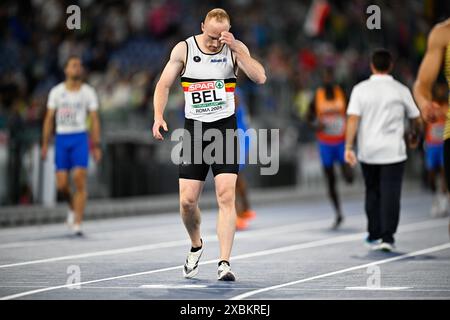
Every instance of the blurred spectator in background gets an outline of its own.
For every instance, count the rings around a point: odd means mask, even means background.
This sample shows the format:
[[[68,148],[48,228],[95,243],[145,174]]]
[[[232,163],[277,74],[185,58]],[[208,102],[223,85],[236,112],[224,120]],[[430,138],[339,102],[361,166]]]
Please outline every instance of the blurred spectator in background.
[[[428,180],[430,189],[434,195],[434,197],[431,209],[431,217],[442,217],[448,215],[449,205],[449,201],[447,193],[445,173],[444,170],[444,148],[443,144],[444,130],[446,119],[446,115],[449,109],[448,100],[448,84],[440,82],[436,84],[433,97],[433,101],[441,107],[440,117],[433,123],[426,123],[425,138],[425,162],[428,173]],[[437,179],[441,180],[439,189],[436,184]]]

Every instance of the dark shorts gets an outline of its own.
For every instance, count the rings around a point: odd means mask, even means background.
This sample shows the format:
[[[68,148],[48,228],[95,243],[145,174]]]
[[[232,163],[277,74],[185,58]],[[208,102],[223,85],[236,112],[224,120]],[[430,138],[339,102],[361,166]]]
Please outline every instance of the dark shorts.
[[[185,119],[183,142],[181,153],[181,162],[179,165],[179,178],[204,181],[211,167],[214,177],[219,174],[224,173],[238,174],[239,170],[239,147],[238,138],[236,134],[237,124],[235,115],[209,123],[201,122],[190,119]]]

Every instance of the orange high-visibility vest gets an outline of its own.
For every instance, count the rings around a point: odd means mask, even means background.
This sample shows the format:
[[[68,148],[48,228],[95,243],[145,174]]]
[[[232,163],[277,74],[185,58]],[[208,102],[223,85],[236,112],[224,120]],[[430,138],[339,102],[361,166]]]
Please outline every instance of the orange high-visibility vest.
[[[334,86],[334,99],[330,100],[326,99],[326,93],[324,88],[318,88],[315,97],[315,102],[316,114],[319,121],[325,126],[324,129],[317,132],[317,139],[323,143],[340,143],[345,141],[346,108],[346,103],[343,91],[339,86]]]

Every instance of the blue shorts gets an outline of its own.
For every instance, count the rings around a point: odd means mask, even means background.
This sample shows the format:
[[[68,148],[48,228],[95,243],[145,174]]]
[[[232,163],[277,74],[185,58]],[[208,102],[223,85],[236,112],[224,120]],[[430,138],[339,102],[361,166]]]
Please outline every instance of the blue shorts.
[[[244,132],[242,135],[238,130],[239,150],[239,169],[240,171],[244,168],[246,164],[246,160],[248,156],[250,147],[250,136],[245,136],[245,133],[248,129],[247,124],[245,121],[245,113],[243,108],[239,107],[236,112],[237,128],[242,130]]]
[[[55,162],[57,171],[63,170],[64,171],[70,170],[75,167],[87,168],[88,166],[89,151],[88,142],[88,136],[86,132],[81,133],[67,134],[57,134],[55,138]]]
[[[444,163],[444,151],[443,144],[440,144],[436,145],[426,145],[425,150],[425,158],[426,166],[427,170],[435,170],[440,168],[443,167]]]
[[[333,166],[334,162],[338,162],[340,164],[344,164],[345,162],[344,158],[345,148],[345,142],[340,143],[336,144],[329,144],[318,142],[320,156],[322,164],[325,168],[328,168]]]

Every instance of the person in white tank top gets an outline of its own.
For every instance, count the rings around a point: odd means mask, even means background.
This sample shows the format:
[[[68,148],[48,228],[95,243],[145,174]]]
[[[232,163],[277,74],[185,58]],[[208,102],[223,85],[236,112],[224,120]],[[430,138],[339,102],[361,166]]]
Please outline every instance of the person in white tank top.
[[[223,45],[220,51],[214,54],[204,53],[200,48],[195,36],[192,36],[186,40],[187,51],[185,67],[181,75],[181,83],[185,96],[185,118],[210,123],[233,115],[235,110],[234,91],[236,84],[236,74],[235,57],[227,44]]]
[[[169,127],[162,116],[168,100],[169,91],[177,77],[181,75],[181,82],[185,95],[185,109],[186,125],[194,123],[203,123],[211,128],[236,128],[234,93],[237,72],[240,68],[251,80],[258,84],[264,84],[266,80],[265,70],[262,65],[251,56],[247,47],[230,33],[230,18],[224,9],[212,9],[207,15],[201,25],[202,33],[180,42],[175,46],[156,86],[154,96],[154,114],[153,137],[158,140],[164,140],[159,128],[167,132]],[[203,243],[200,233],[200,211],[198,207],[198,201],[209,166],[205,164],[187,164],[180,171],[179,187],[180,191],[180,207],[182,219],[190,237],[192,247],[187,257],[183,272],[184,277],[191,278],[198,273],[198,263],[203,251]],[[236,277],[231,270],[229,262],[234,238],[236,220],[235,193],[238,166],[212,166],[219,210],[217,230],[220,246],[220,254],[217,280],[234,281]]]

